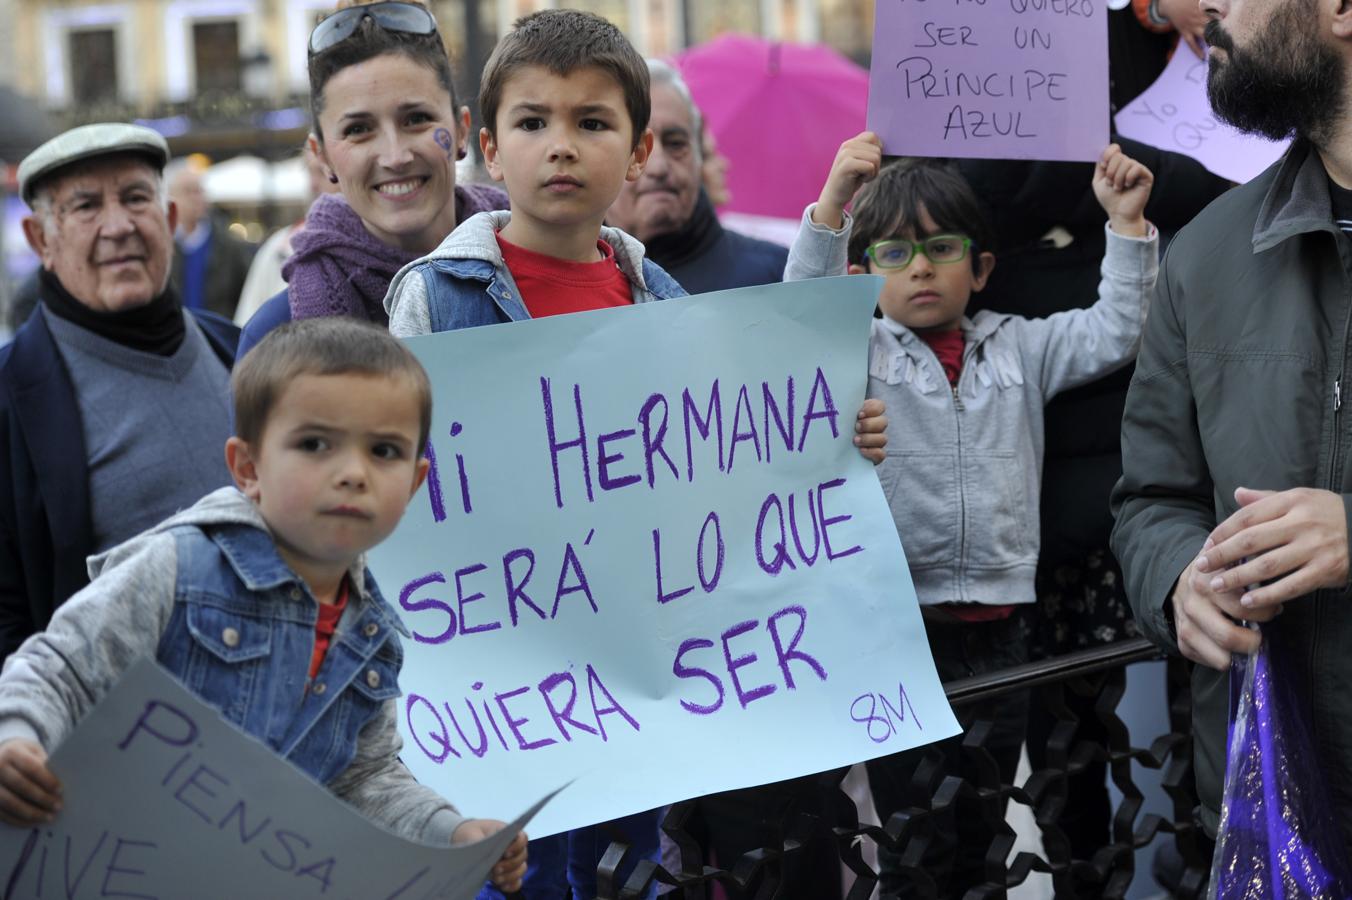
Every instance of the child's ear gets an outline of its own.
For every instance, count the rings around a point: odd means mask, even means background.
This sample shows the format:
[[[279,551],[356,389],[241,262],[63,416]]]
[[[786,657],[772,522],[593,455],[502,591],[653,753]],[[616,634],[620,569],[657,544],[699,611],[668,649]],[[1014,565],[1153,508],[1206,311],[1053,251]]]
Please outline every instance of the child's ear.
[[[479,141],[487,172],[493,180],[501,182],[504,178],[497,156],[497,149],[495,139],[487,127],[481,127],[479,135]]]
[[[430,468],[430,460],[424,455],[419,458],[410,492],[410,500],[414,496],[425,480]]]
[[[259,499],[260,489],[255,455],[250,445],[238,436],[232,436],[226,441],[225,454],[227,466],[239,490],[256,503]]]
[[[869,274],[867,267],[857,264],[850,264],[847,270],[849,275],[856,275]]]
[[[994,254],[989,252],[981,252],[978,257],[977,269],[973,276],[972,291],[977,292],[983,290],[995,266],[996,259]]]
[[[626,173],[626,181],[631,182],[637,181],[641,175],[651,154],[654,144],[654,133],[650,127],[645,129],[636,146],[631,156],[630,164]]]

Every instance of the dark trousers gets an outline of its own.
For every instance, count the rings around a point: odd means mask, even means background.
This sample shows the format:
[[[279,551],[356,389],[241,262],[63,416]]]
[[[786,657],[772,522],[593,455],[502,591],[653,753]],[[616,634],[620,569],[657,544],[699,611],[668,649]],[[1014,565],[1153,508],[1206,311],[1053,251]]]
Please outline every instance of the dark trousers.
[[[928,808],[944,774],[962,777],[973,787],[993,787],[996,774],[1002,784],[1012,784],[1027,726],[1028,691],[1020,691],[985,702],[969,704],[954,710],[964,734],[934,744],[870,761],[867,766],[874,803],[884,825],[895,811]],[[985,882],[985,860],[997,831],[993,822],[1003,820],[1004,802],[996,799],[981,800],[963,791],[951,806],[933,815],[914,835],[928,842],[917,864],[937,886],[939,898],[959,898],[972,886]],[[925,621],[927,634],[940,680],[945,682],[1015,666],[1027,661],[1027,631],[1023,617],[1017,614],[1005,620],[981,623]],[[884,897],[919,897],[913,878],[901,867],[906,848],[904,841],[901,854],[879,845],[881,888]],[[978,721],[991,724],[984,746],[991,759],[965,752],[961,747],[965,733]]]

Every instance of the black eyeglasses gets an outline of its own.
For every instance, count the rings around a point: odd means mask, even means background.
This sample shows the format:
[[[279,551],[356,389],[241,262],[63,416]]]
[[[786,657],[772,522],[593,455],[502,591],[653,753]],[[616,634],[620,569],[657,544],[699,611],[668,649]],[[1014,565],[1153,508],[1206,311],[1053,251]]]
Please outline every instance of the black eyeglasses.
[[[323,19],[314,29],[309,38],[308,53],[312,56],[330,48],[352,35],[363,20],[368,17],[385,30],[416,35],[429,35],[437,32],[436,22],[432,14],[426,7],[412,3],[394,2],[380,2],[367,5],[359,5],[340,10]]]

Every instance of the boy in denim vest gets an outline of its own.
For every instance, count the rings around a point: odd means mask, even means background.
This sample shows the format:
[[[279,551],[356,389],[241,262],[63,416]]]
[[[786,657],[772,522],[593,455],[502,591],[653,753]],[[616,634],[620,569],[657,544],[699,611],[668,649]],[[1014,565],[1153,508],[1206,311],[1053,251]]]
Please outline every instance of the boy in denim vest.
[[[59,744],[137,658],[149,655],[222,715],[364,814],[411,841],[460,843],[477,840],[503,827],[499,821],[464,819],[438,794],[417,784],[397,758],[402,744],[395,725],[403,626],[364,567],[364,553],[391,533],[428,470],[423,452],[432,413],[428,376],[410,352],[379,328],[347,319],[309,319],[279,328],[236,366],[232,380],[236,434],[224,446],[237,487],[221,488],[169,520],[90,561],[92,583],[60,608],[45,632],[35,635],[7,660],[0,682],[0,820],[25,828],[51,821],[61,809],[61,786],[46,765],[46,749]],[[492,871],[495,883],[512,891],[525,871],[525,837],[519,834]]]
[[[602,225],[624,182],[638,180],[652,148],[648,70],[644,60],[615,26],[598,16],[576,10],[549,9],[522,18],[497,45],[484,70],[480,91],[481,117],[480,143],[489,175],[506,186],[512,210],[478,214],[461,223],[434,252],[404,268],[393,281],[385,301],[392,334],[404,336],[685,296],[685,290],[645,255],[643,245],[623,231]]]

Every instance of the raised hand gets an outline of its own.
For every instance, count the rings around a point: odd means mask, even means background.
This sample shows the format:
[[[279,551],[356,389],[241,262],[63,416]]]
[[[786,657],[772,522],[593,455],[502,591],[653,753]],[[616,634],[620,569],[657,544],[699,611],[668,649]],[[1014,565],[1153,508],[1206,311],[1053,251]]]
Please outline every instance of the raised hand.
[[[1099,203],[1108,214],[1110,226],[1114,232],[1127,236],[1144,237],[1149,233],[1149,226],[1142,215],[1153,186],[1153,175],[1147,167],[1123,153],[1119,145],[1111,143],[1104,151],[1096,167],[1093,182],[1093,189]]]
[[[837,229],[843,226],[844,208],[853,198],[861,186],[876,177],[880,169],[882,160],[882,141],[876,134],[866,131],[842,143],[834,160],[811,219],[818,224]]]

